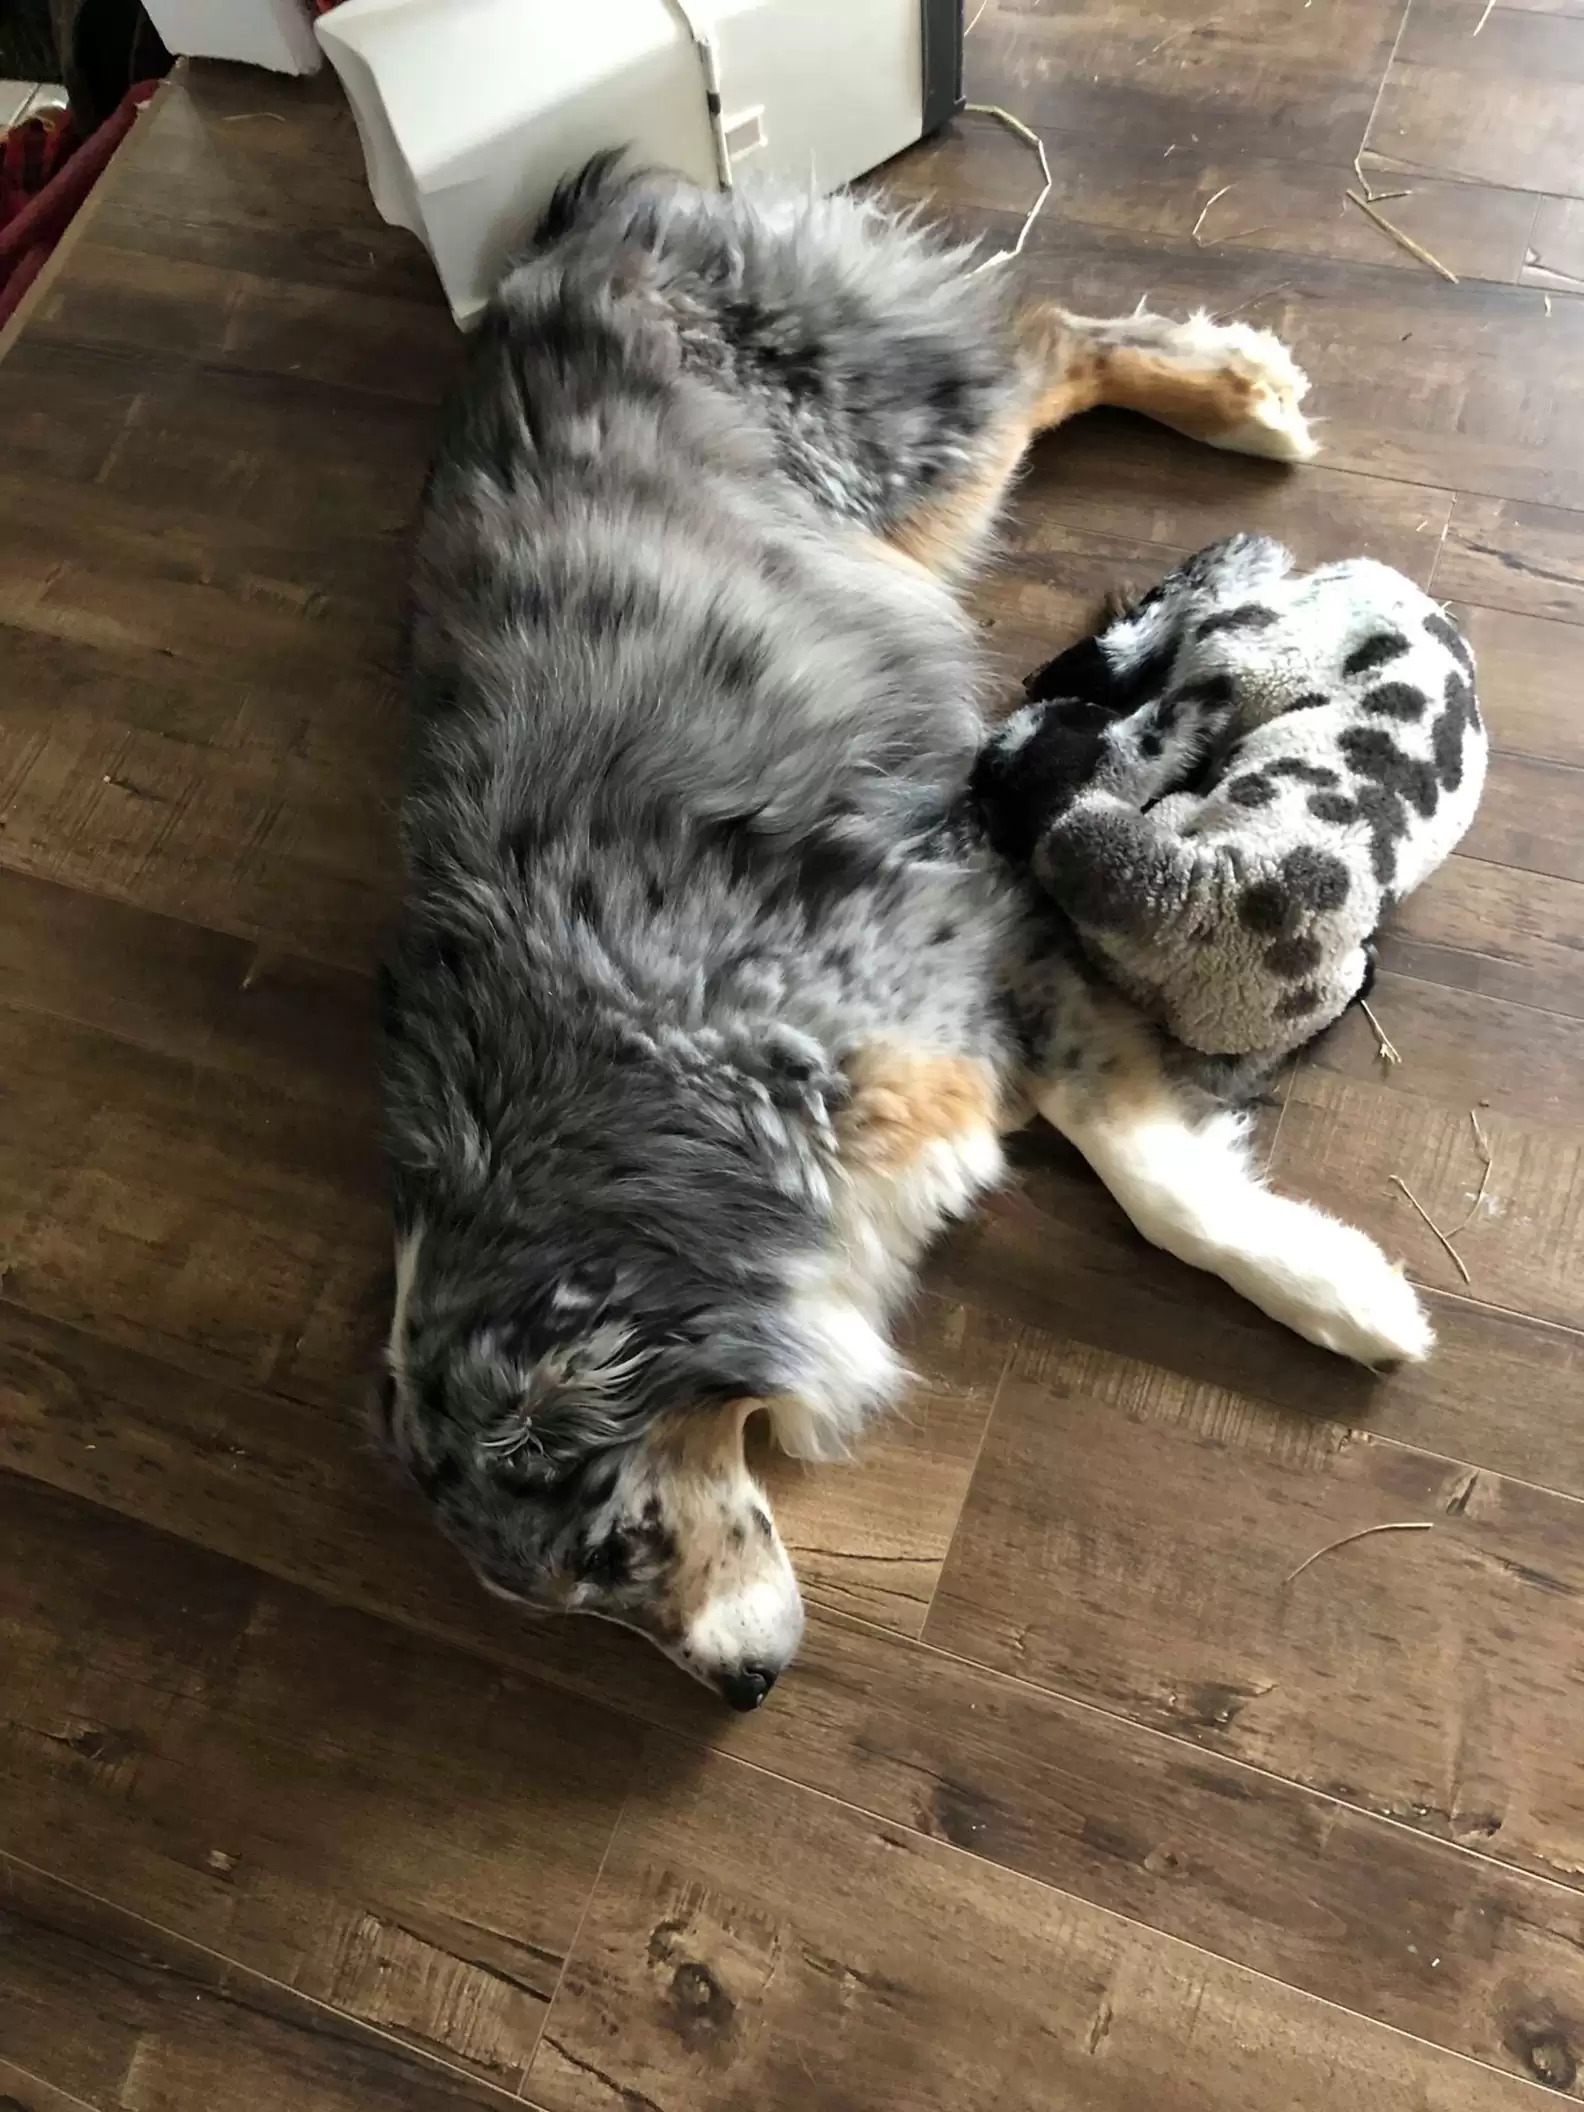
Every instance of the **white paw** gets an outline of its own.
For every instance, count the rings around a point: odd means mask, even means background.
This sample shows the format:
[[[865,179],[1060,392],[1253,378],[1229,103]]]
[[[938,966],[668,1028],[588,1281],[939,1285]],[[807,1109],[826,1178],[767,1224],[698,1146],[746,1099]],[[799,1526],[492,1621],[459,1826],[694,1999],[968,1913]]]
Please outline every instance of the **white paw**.
[[[1300,408],[1310,382],[1281,341],[1268,331],[1237,322],[1218,324],[1201,311],[1184,328],[1193,334],[1201,357],[1214,360],[1237,394],[1250,391],[1244,416],[1222,433],[1205,436],[1222,450],[1286,461],[1310,460],[1319,449]]]
[[[1301,1206],[1304,1222],[1289,1218],[1280,1261],[1267,1260],[1255,1299],[1269,1314],[1317,1345],[1370,1367],[1383,1368],[1425,1360],[1434,1345],[1434,1334],[1416,1290],[1370,1238],[1358,1229]]]
[[[1192,415],[1178,428],[1219,449],[1277,460],[1309,460],[1319,449],[1300,407],[1310,383],[1281,341],[1269,332],[1238,321],[1219,323],[1202,310],[1183,322],[1142,312],[1117,328],[1129,333],[1127,342],[1142,348],[1141,332],[1150,353],[1194,374],[1204,387],[1197,392]],[[1151,411],[1169,425],[1178,423],[1168,410]]]

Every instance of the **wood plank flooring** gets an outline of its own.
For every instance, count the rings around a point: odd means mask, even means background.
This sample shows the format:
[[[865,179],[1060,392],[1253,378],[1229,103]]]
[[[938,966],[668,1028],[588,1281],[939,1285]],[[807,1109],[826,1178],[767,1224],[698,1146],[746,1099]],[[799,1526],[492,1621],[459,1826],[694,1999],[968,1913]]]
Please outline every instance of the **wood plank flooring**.
[[[1456,603],[1477,644],[1495,755],[1485,806],[1461,853],[1394,921],[1375,1004],[1404,1061],[1388,1072],[1356,1016],[1299,1064],[1264,1127],[1275,1178],[1370,1227],[1427,1287],[1442,1339],[1430,1365],[1381,1383],[1341,1367],[1141,1243],[1058,1140],[1020,1141],[1017,1184],[939,1252],[907,1344],[920,1384],[857,1470],[768,1469],[812,1610],[806,1651],[763,1713],[731,1720],[642,1646],[602,1626],[527,1623],[487,1600],[370,1455],[356,1420],[388,1299],[388,1241],[373,1134],[368,967],[392,894],[403,540],[457,343],[417,247],[373,216],[350,122],[331,87],[203,66],[172,82],[140,122],[0,364],[0,2094],[10,2112],[423,2112],[514,2104],[582,2112],[1503,2112],[1584,2094],[1584,19],[1578,0],[987,1],[968,36],[968,90],[1041,128],[1056,182],[1026,259],[1032,279],[1085,310],[1204,305],[1279,328],[1312,375],[1326,454],[1296,474],[1220,456],[1118,416],[1084,420],[1038,455],[978,609],[1009,682],[1075,632],[1100,592],[1238,525],[1269,528],[1310,559],[1370,549]],[[1032,156],[973,114],[882,179],[1005,241],[1032,193]],[[1356,160],[1394,219],[1458,275],[1442,281],[1345,202]],[[1467,1282],[1391,1181],[1459,1235]]]

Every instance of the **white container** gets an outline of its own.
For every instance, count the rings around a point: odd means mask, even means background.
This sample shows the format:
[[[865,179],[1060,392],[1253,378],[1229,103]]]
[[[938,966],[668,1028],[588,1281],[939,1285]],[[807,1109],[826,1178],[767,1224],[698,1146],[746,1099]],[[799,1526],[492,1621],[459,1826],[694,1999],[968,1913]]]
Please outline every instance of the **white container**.
[[[285,74],[308,74],[318,71],[323,61],[305,0],[144,0],[145,11],[168,51],[176,55],[215,58],[256,65]]]
[[[358,124],[375,204],[386,219],[411,229],[428,247],[456,319],[470,323],[487,300],[509,251],[530,227],[558,180],[602,147],[631,146],[638,160],[667,165],[712,185],[723,162],[735,177],[763,170],[826,190],[844,184],[936,128],[960,105],[961,0],[720,0],[712,12],[695,0],[684,11],[669,0],[347,0],[317,21],[317,35],[346,89]],[[718,112],[708,89],[711,69],[719,80]]]

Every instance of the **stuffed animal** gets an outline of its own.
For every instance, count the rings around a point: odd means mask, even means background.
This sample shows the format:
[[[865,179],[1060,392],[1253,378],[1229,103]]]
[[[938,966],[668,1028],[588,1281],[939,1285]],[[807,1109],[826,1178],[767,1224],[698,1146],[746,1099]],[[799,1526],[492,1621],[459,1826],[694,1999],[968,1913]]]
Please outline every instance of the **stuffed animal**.
[[[1091,959],[1190,1048],[1212,1055],[1285,1054],[1331,1023],[1367,984],[1373,934],[1386,912],[1450,853],[1472,820],[1486,772],[1487,742],[1473,687],[1473,654],[1456,624],[1406,577],[1364,558],[1297,573],[1290,553],[1270,539],[1242,534],[1199,553],[1099,632],[1029,677],[1026,704],[984,748],[972,790],[993,845],[1032,874],[1070,919]]]

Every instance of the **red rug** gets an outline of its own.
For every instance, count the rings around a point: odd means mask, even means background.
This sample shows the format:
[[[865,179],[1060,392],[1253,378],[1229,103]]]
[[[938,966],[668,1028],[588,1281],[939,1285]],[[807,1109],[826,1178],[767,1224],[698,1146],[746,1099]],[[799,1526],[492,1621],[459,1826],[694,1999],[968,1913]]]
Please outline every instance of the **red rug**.
[[[131,87],[115,112],[86,139],[81,138],[68,114],[56,111],[11,128],[0,141],[0,327],[8,320],[136,118],[137,112],[160,84],[150,80]]]

